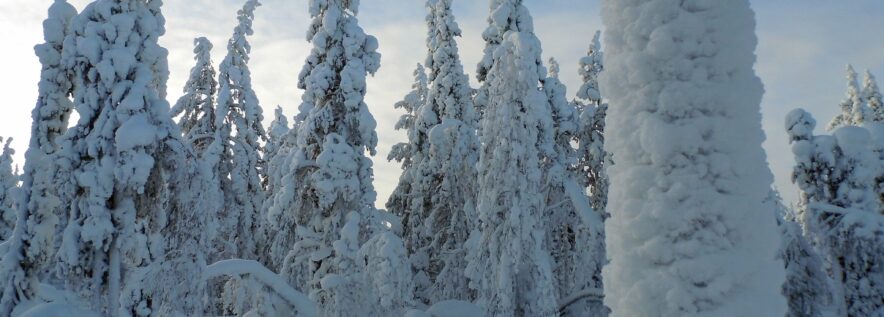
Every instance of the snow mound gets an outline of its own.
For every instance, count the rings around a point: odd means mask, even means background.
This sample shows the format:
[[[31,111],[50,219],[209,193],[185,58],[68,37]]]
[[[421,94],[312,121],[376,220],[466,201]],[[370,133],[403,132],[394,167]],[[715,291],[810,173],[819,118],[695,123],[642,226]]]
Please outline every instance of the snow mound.
[[[433,317],[484,317],[483,311],[475,305],[469,302],[463,301],[451,300],[449,301],[443,301],[435,304],[426,311],[426,316]]]

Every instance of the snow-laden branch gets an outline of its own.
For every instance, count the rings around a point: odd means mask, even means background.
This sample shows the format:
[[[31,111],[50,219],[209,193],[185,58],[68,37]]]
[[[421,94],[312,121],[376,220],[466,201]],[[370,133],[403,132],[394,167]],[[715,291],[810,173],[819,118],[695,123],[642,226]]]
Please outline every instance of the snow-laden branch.
[[[250,260],[233,259],[220,261],[208,266],[204,272],[204,280],[207,281],[212,278],[222,276],[238,276],[249,275],[270,288],[294,307],[297,309],[301,316],[316,316],[317,312],[314,304],[307,296],[284,283],[279,275],[271,271],[256,261]]]
[[[586,225],[591,228],[601,228],[604,226],[604,222],[600,215],[593,209],[581,186],[573,179],[569,177],[564,179],[563,184],[575,208],[579,213],[585,224]]]
[[[559,312],[562,312],[564,309],[578,301],[585,298],[589,298],[593,300],[601,301],[604,297],[604,293],[602,289],[596,288],[586,288],[571,295],[560,301],[559,308]]]

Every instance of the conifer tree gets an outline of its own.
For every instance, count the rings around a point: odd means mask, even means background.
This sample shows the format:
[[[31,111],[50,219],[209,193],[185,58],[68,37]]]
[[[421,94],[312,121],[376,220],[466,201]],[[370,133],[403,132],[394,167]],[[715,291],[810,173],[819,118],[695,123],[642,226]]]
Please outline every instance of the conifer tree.
[[[172,109],[171,116],[176,117],[181,115],[178,124],[184,135],[184,139],[190,143],[193,148],[198,154],[202,154],[211,143],[216,129],[215,123],[216,119],[214,104],[216,95],[218,91],[218,84],[215,78],[216,74],[211,58],[212,43],[204,37],[194,39],[194,49],[196,65],[191,69],[190,76],[184,88],[184,95],[180,98]]]
[[[548,98],[540,88],[541,81],[547,74],[541,60],[540,42],[534,34],[529,13],[520,0],[493,1],[491,24],[486,34],[501,33],[502,42],[494,48],[493,57],[487,65],[490,69],[484,76],[488,89],[488,102],[483,121],[479,166],[478,225],[471,238],[471,247],[467,269],[471,287],[477,291],[478,302],[489,316],[546,316],[558,314],[555,281],[551,268],[549,252],[545,249],[543,216],[546,207],[543,158],[553,151],[552,115]]]
[[[862,95],[867,104],[871,117],[870,121],[884,123],[884,101],[882,101],[882,95],[878,86],[874,75],[868,70],[864,74]]]
[[[765,202],[773,178],[765,163],[760,113],[763,88],[753,69],[757,39],[754,33],[754,15],[747,0],[702,2],[674,2],[666,0],[606,0],[601,3],[606,30],[606,69],[599,79],[611,106],[608,111],[605,149],[614,154],[615,163],[607,168],[611,181],[607,211],[612,217],[606,221],[607,252],[611,263],[604,268],[605,302],[616,316],[673,316],[692,315],[715,316],[754,315],[778,316],[786,314],[787,304],[780,291],[785,276],[782,262],[775,259],[779,243],[773,211]]]
[[[265,162],[269,163],[272,162],[277,155],[284,155],[286,139],[291,129],[288,120],[283,111],[282,107],[277,106],[274,113],[275,117],[270,126],[267,143],[265,147]],[[273,192],[271,186],[267,186],[268,192]],[[268,167],[268,179],[270,172],[271,168]]]
[[[560,66],[553,58],[549,60],[549,74],[543,81],[542,87],[552,111],[552,131],[554,139],[552,151],[545,158],[544,166],[546,191],[545,205],[543,218],[545,222],[546,235],[545,240],[547,249],[552,257],[553,271],[556,281],[558,298],[569,296],[573,291],[580,291],[583,287],[573,285],[575,272],[579,269],[578,265],[579,254],[577,248],[577,235],[581,222],[578,212],[565,187],[566,182],[572,181],[574,177],[571,167],[575,162],[576,154],[570,144],[577,130],[576,110],[573,104],[566,100],[566,88],[558,77]]]
[[[45,43],[35,46],[35,52],[42,64],[38,98],[32,113],[31,138],[28,148],[22,178],[21,200],[15,211],[15,227],[8,241],[9,250],[0,263],[0,315],[10,315],[15,306],[23,302],[34,299],[39,280],[47,274],[50,261],[54,258],[60,239],[56,238],[67,218],[68,201],[70,168],[63,160],[55,160],[56,153],[59,149],[58,138],[65,133],[73,104],[69,98],[72,86],[68,71],[62,61],[62,50],[71,19],[78,14],[76,9],[65,1],[55,0],[48,10],[48,18],[43,22]]]
[[[475,222],[475,192],[476,172],[474,167],[478,157],[478,141],[475,136],[475,114],[468,79],[463,70],[456,41],[462,33],[452,13],[450,0],[431,0],[426,3],[427,11],[427,56],[425,61],[430,74],[426,78],[421,67],[416,73],[415,90],[396,107],[413,110],[403,116],[400,122],[409,129],[409,142],[397,146],[393,157],[403,162],[404,171],[399,185],[387,205],[390,211],[402,217],[405,238],[415,276],[416,298],[426,304],[444,300],[471,300],[471,293],[463,272],[466,266],[464,245]]]
[[[582,185],[589,190],[592,207],[598,211],[604,212],[607,202],[607,194],[609,183],[605,170],[611,162],[610,155],[604,150],[605,119],[607,114],[607,103],[602,102],[602,96],[599,88],[598,79],[604,68],[600,39],[600,32],[595,32],[588,54],[581,59],[579,72],[584,82],[577,92],[579,113],[579,128],[575,139],[578,145],[578,154],[577,169]]]
[[[884,270],[875,264],[881,261],[884,218],[880,213],[880,201],[875,188],[875,177],[881,173],[880,156],[874,152],[875,147],[868,129],[854,126],[839,127],[832,135],[812,135],[813,119],[804,111],[799,109],[791,112],[786,121],[786,127],[793,141],[792,149],[796,159],[793,180],[801,190],[799,218],[810,240],[823,257],[825,270],[835,283],[832,291],[834,312],[839,315],[858,316],[873,314],[881,309],[884,288],[880,281],[884,275]]]
[[[7,138],[0,156],[0,241],[5,241],[11,237],[16,221],[16,212],[19,196],[18,198],[19,177],[13,167],[13,156],[15,152],[11,147],[12,138]],[[3,143],[3,138],[0,136],[0,143]]]
[[[259,221],[260,239],[257,244],[257,253],[259,261],[269,268],[278,269],[272,255],[272,243],[273,237],[282,234],[271,224],[270,211],[276,196],[288,196],[292,194],[279,191],[285,187],[283,183],[287,170],[287,165],[289,154],[294,143],[294,137],[297,130],[297,123],[293,130],[289,125],[288,119],[284,113],[282,107],[277,106],[274,113],[275,117],[268,131],[268,140],[264,147],[265,177],[263,184],[267,196],[262,205]]]
[[[583,82],[577,93],[576,105],[578,114],[578,126],[573,139],[577,146],[575,170],[577,180],[582,187],[588,190],[590,203],[595,213],[594,219],[604,219],[606,215],[607,196],[609,183],[606,169],[612,162],[610,156],[604,148],[605,123],[608,104],[603,102],[598,80],[600,75],[604,69],[599,32],[595,32],[587,55],[580,59],[578,72]],[[603,290],[601,269],[607,262],[605,254],[605,234],[603,225],[597,226],[583,224],[577,231],[576,249],[578,248],[580,268],[574,275],[571,282],[575,286],[571,293],[583,290],[586,295],[590,289]],[[597,300],[586,297],[569,306],[562,314],[601,316],[606,316],[610,310]]]
[[[158,45],[158,39],[165,31],[160,1],[130,0],[99,0],[89,5],[72,22],[72,32],[66,41],[63,58],[66,66],[72,70],[74,103],[81,119],[62,139],[63,159],[71,163],[75,190],[59,256],[61,272],[67,288],[87,301],[92,309],[106,314],[145,315],[163,303],[157,299],[165,296],[155,265],[163,262],[167,245],[163,233],[171,218],[165,207],[176,186],[169,185],[174,180],[183,179],[179,166],[183,145],[178,136],[180,132],[171,119],[165,96],[167,75],[166,50]]]
[[[827,131],[833,131],[840,127],[847,126],[854,126],[859,125],[866,121],[871,119],[871,115],[864,101],[862,92],[859,87],[858,76],[852,65],[847,65],[847,85],[848,89],[846,94],[846,98],[839,105],[841,113],[834,117],[827,127]]]
[[[794,212],[783,205],[782,200],[777,192],[773,192],[768,202],[774,204],[777,214],[777,222],[782,237],[779,256],[783,261],[786,269],[786,281],[783,285],[783,293],[787,300],[789,306],[787,316],[792,317],[800,317],[804,316],[817,317],[825,316],[830,311],[833,304],[833,299],[831,289],[831,281],[824,271],[823,260],[802,232],[802,229]]]
[[[482,36],[485,42],[485,46],[482,59],[478,64],[476,70],[476,76],[481,86],[476,92],[474,98],[474,103],[480,120],[484,118],[485,109],[490,101],[489,88],[489,83],[487,83],[487,78],[496,60],[494,56],[498,46],[502,43],[507,32],[520,32],[529,30],[533,31],[533,21],[527,11],[528,8],[509,5],[510,0],[489,0],[490,12],[488,19],[489,26],[483,31]],[[480,124],[479,128],[481,133],[483,126]]]
[[[375,155],[377,142],[376,123],[364,102],[366,90],[366,75],[375,73],[380,65],[377,40],[363,32],[357,21],[358,0],[324,0],[310,2],[309,12],[312,18],[307,37],[314,47],[299,77],[298,87],[305,90],[299,110],[297,140],[281,191],[290,194],[284,197],[276,197],[269,216],[273,226],[286,233],[277,235],[272,245],[275,258],[283,257],[282,272],[296,288],[306,290],[321,309],[324,316],[353,316],[365,311],[363,306],[368,303],[363,271],[365,260],[359,258],[359,247],[371,236],[376,214],[374,207],[376,196],[372,183],[373,174],[371,161],[365,154]]]
[[[265,195],[262,184],[263,168],[261,141],[266,141],[266,133],[262,125],[263,115],[256,94],[252,88],[251,75],[248,65],[251,47],[246,37],[253,34],[254,11],[261,4],[256,0],[248,0],[237,14],[238,23],[228,44],[228,53],[219,68],[219,90],[216,113],[216,136],[214,142],[220,143],[220,158],[218,170],[224,202],[216,242],[219,243],[216,258],[236,257],[246,259],[255,259],[259,229],[259,216]]]

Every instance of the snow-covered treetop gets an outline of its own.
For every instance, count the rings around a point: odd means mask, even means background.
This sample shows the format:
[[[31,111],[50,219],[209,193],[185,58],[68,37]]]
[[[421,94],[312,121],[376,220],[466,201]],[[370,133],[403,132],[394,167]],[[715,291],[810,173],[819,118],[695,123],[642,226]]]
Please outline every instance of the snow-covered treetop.
[[[11,188],[16,187],[19,181],[17,173],[17,169],[13,168],[14,164],[13,159],[15,152],[11,146],[12,138],[7,138],[3,144],[4,139],[0,136],[0,143],[3,143],[2,153],[0,153],[0,204],[11,202],[14,197],[9,197],[6,191]],[[0,235],[0,242],[8,237],[4,235]],[[2,208],[5,206],[0,206],[0,212],[3,212]],[[7,216],[6,214],[0,215],[0,216],[1,217]]]
[[[878,86],[874,75],[868,70],[866,70],[863,82],[863,90],[862,92],[863,98],[866,102],[870,112],[872,121],[879,122],[884,122],[884,101],[882,101],[882,95]]]
[[[846,98],[839,105],[841,112],[828,124],[827,131],[833,131],[842,126],[858,125],[865,121],[869,115],[868,110],[863,100],[863,95],[858,82],[858,75],[852,65],[847,65],[847,89]]]
[[[559,79],[560,64],[553,58],[549,58],[549,74],[543,81],[543,89],[546,94],[550,104],[552,116],[555,142],[555,146],[552,153],[557,157],[558,163],[568,165],[573,158],[574,150],[570,144],[573,137],[577,132],[578,124],[576,110],[573,104],[566,99],[567,88]]]
[[[299,146],[304,147],[319,145],[325,142],[325,136],[332,133],[337,133],[353,146],[361,147],[373,155],[376,153],[377,137],[375,130],[376,123],[364,102],[364,96],[366,92],[366,74],[374,74],[380,66],[380,57],[377,38],[364,33],[355,16],[358,11],[358,0],[312,0],[310,4],[310,13],[313,19],[307,33],[307,37],[314,46],[299,76],[298,87],[305,90],[299,110],[298,119],[305,121],[301,128],[305,133],[298,133],[305,142],[299,142]],[[318,154],[315,148],[310,148],[311,158]]]
[[[17,199],[16,194],[11,190],[18,186],[19,178],[13,168],[13,158],[14,150],[10,147],[12,139],[10,138],[6,140],[0,155],[0,241],[4,241],[9,239],[16,224],[16,215]],[[0,136],[0,143],[3,143],[3,138]]]
[[[452,12],[451,5],[452,0],[429,0],[426,5],[429,12],[426,18],[428,29],[426,43],[428,52],[425,64],[430,71],[428,79],[430,83],[428,104],[438,116],[436,124],[445,119],[456,119],[472,125],[477,120],[472,100],[472,89],[469,85],[469,79],[464,72],[460,58],[456,38],[462,36],[462,32],[458,25]]]
[[[257,148],[257,139],[266,140],[266,133],[262,124],[263,118],[263,112],[259,104],[256,94],[252,88],[251,75],[248,65],[251,47],[246,37],[253,34],[254,10],[261,5],[257,0],[248,0],[237,14],[238,24],[235,28],[232,36],[228,43],[228,53],[220,67],[220,82],[221,88],[219,92],[216,125],[221,126],[225,125],[225,120],[236,127],[236,138],[245,141],[251,146]]]
[[[270,126],[270,130],[268,132],[271,139],[278,139],[284,137],[288,133],[290,129],[288,120],[283,111],[282,106],[277,106],[274,112],[275,117]]]
[[[810,113],[802,109],[794,109],[787,114],[785,121],[785,127],[791,141],[806,140],[812,138],[814,129],[817,123]]]
[[[354,15],[358,14],[359,0],[310,0],[309,4],[310,8],[310,12],[311,16],[319,16],[321,11],[327,10],[330,6],[334,6],[338,8],[343,10],[347,10]]]
[[[63,0],[56,0],[50,7],[48,11],[48,18],[43,22],[45,43],[35,46],[34,50],[42,65],[38,102],[32,114],[33,119],[31,148],[47,153],[54,152],[56,148],[55,139],[59,136],[63,135],[67,128],[69,114],[73,108],[73,104],[68,98],[72,84],[65,68],[62,64],[62,47],[70,20],[78,14],[74,7]]]
[[[580,66],[579,73],[583,80],[583,84],[577,91],[577,97],[586,100],[593,104],[597,104],[601,102],[602,97],[599,89],[598,76],[603,70],[603,52],[601,51],[600,36],[601,32],[597,31],[594,36],[587,55],[580,59]]]
[[[184,94],[172,109],[171,113],[173,117],[184,114],[178,123],[187,141],[194,142],[201,138],[214,134],[216,116],[214,106],[214,97],[217,91],[216,72],[211,60],[212,43],[204,37],[194,39],[194,49],[196,65],[191,70],[190,76],[184,88]]]
[[[408,141],[395,144],[388,155],[388,160],[395,160],[402,163],[403,168],[409,167],[415,150],[412,143],[417,139],[417,135],[415,131],[415,126],[417,111],[427,102],[428,92],[427,74],[423,65],[418,64],[413,73],[414,77],[414,82],[412,85],[412,90],[405,96],[403,100],[396,103],[393,108],[400,109],[405,111],[395,126],[395,130],[403,130],[407,133]]]
[[[156,150],[157,141],[178,133],[170,124],[168,103],[163,99],[165,94],[165,78],[169,75],[166,59],[167,51],[158,44],[159,37],[164,34],[164,20],[160,12],[161,1],[127,0],[118,1],[100,0],[90,4],[72,22],[72,34],[65,46],[64,59],[67,67],[74,70],[75,90],[74,99],[80,119],[71,136],[80,147],[77,151],[91,155],[112,155],[119,158],[121,164],[116,172],[119,185],[138,192],[142,191],[153,164],[152,152]],[[129,39],[122,42],[116,39]]]
[[[494,63],[493,59],[495,52],[504,39],[506,33],[512,31],[534,33],[533,20],[528,10],[523,4],[523,0],[491,0],[490,5],[491,14],[488,19],[489,25],[483,33],[482,36],[486,43],[484,51],[484,55],[477,68],[477,77],[480,82],[484,82]],[[545,74],[541,73],[540,75],[541,79]]]

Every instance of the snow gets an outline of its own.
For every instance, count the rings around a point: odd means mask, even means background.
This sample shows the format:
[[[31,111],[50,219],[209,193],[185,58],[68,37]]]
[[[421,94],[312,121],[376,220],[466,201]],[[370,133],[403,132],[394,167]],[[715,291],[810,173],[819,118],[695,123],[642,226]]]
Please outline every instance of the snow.
[[[157,140],[156,130],[156,126],[151,123],[146,115],[142,114],[139,114],[132,117],[121,125],[117,131],[115,137],[117,148],[118,151],[122,152],[132,150],[137,147],[141,147],[149,145]]]
[[[308,299],[306,295],[298,291],[293,289],[278,276],[256,261],[235,259],[233,260],[223,260],[207,266],[204,272],[203,279],[207,281],[212,278],[224,275],[248,275],[258,280],[266,285],[296,308],[299,316],[317,316],[317,311],[314,303]]]
[[[61,303],[48,303],[35,306],[22,313],[17,317],[58,317],[67,316],[90,317],[100,317],[101,314],[78,307],[73,305]]]
[[[469,302],[453,300],[441,301],[436,303],[425,312],[431,317],[481,317],[485,316],[481,309]]]
[[[627,1],[607,0],[602,3],[602,13],[605,18],[606,68],[601,77],[601,87],[609,101],[605,149],[614,156],[614,164],[608,167],[611,185],[607,212],[612,216],[606,222],[608,256],[612,262],[604,268],[605,302],[612,310],[612,316],[684,316],[784,315],[787,305],[779,290],[785,276],[782,262],[775,259],[778,239],[772,210],[764,205],[772,180],[761,145],[763,140],[759,107],[763,91],[761,82],[753,71],[756,43],[753,14],[747,0],[674,2],[666,0]]]

